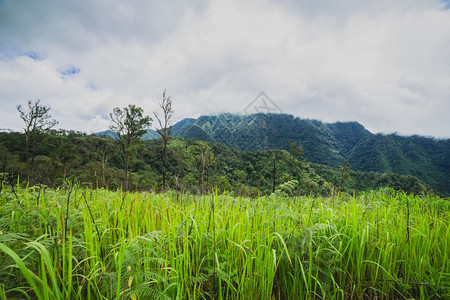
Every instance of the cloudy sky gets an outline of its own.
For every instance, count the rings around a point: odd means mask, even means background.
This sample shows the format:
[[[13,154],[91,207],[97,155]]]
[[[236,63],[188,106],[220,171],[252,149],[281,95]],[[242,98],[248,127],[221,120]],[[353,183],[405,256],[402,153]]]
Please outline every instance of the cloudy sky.
[[[353,120],[361,123],[372,132],[399,133],[404,135],[417,134],[438,137],[450,137],[450,0],[381,0],[373,1],[351,0],[247,0],[206,1],[82,0],[73,1],[53,0],[0,0],[0,127],[21,130],[23,124],[15,107],[19,104],[26,105],[27,100],[41,99],[42,104],[51,105],[51,113],[61,128],[92,132],[107,129],[109,125],[109,113],[113,108],[136,104],[149,114],[157,110],[164,88],[173,101],[175,121],[188,117],[225,112],[244,113],[247,107],[261,92],[265,93],[282,112],[303,118],[317,119],[328,122]]]

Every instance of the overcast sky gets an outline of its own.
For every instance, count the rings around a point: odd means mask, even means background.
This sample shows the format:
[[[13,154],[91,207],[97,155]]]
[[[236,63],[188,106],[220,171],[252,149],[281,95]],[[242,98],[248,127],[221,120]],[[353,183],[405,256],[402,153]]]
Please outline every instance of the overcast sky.
[[[450,1],[436,0],[379,0],[375,1],[349,0],[295,0],[251,1],[239,0],[209,1],[79,0],[75,1],[51,0],[0,0],[0,127],[21,130],[23,126],[16,108],[18,104],[26,105],[27,100],[41,99],[41,104],[51,105],[51,115],[59,121],[58,127],[89,132],[105,130],[110,125],[109,114],[113,108],[136,104],[149,115],[158,109],[164,88],[172,99],[175,120],[225,112],[239,113],[250,112],[258,105],[248,106],[263,91],[280,111],[303,118],[318,119],[326,122],[345,121],[358,121],[371,131],[406,135],[417,134],[438,137],[450,137]]]

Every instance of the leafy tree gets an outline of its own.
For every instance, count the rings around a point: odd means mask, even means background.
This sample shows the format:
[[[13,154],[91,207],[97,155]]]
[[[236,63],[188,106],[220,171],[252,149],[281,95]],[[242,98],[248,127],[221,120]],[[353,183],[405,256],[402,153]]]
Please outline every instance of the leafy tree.
[[[67,174],[68,167],[72,164],[76,157],[76,146],[70,141],[62,141],[55,153],[56,159],[56,161],[60,163],[62,165],[63,169],[63,180],[65,181]]]
[[[201,178],[201,192],[204,193],[208,191],[206,190],[205,189],[205,183],[207,188],[208,188],[209,182],[209,169],[211,165],[215,164],[215,158],[208,144],[199,141],[200,157],[202,167]]]
[[[217,161],[213,152],[208,144],[204,142],[198,141],[194,145],[190,145],[187,149],[186,154],[186,165],[189,173],[197,173],[199,192],[204,194],[209,186],[209,171],[211,166],[215,165]]]
[[[231,191],[232,187],[229,181],[226,177],[227,176],[220,176],[217,181],[217,187],[220,192]]]
[[[169,140],[172,130],[172,125],[171,118],[173,114],[172,106],[172,102],[170,97],[166,97],[166,92],[164,89],[163,96],[163,100],[159,105],[163,112],[163,116],[161,119],[157,113],[158,112],[154,112],[154,115],[158,122],[160,128],[157,128],[157,131],[163,140],[162,161],[162,172],[163,186],[163,190],[166,190],[166,168],[167,148],[167,144]]]
[[[179,140],[175,139],[172,144],[170,148],[171,148],[170,155],[168,155],[169,165],[172,166],[173,174],[173,184],[175,189],[179,191],[183,190],[183,182],[182,178],[184,177],[185,169],[185,162],[187,150],[182,143],[180,144]]]
[[[192,184],[192,180],[191,176],[185,176],[187,175],[191,175],[198,180],[198,185],[199,185],[202,179],[201,178],[202,174],[201,173],[201,168],[200,147],[196,144],[192,145],[190,145],[187,147],[185,159],[184,164],[186,169],[186,173],[188,173],[182,178],[188,178]],[[186,180],[184,180],[186,186]]]
[[[1,168],[0,169],[0,173],[6,172],[7,168],[7,164],[8,160],[7,159],[9,155],[9,151],[8,150],[5,146],[1,145],[0,146],[0,153],[1,165],[0,163]]]
[[[272,189],[272,193],[275,193],[276,183],[277,169],[276,164],[278,157],[278,150],[274,150],[274,152],[272,156],[273,169],[272,176],[273,182]]]
[[[48,131],[58,123],[55,119],[51,119],[49,112],[51,108],[48,106],[40,105],[40,99],[34,101],[28,100],[28,109],[26,110],[20,105],[16,106],[20,114],[20,118],[25,122],[24,132],[26,137],[26,155],[27,177],[27,181],[31,186],[33,183],[34,162],[36,154],[37,139],[42,133]],[[31,162],[30,161],[30,142],[32,143]]]
[[[102,186],[105,187],[107,186],[106,181],[106,170],[108,162],[111,156],[111,151],[113,151],[116,146],[115,147],[115,144],[106,143],[102,143],[100,147],[100,152],[101,158],[100,156],[101,164],[101,170]]]
[[[124,188],[126,192],[128,189],[128,177],[129,161],[132,151],[132,147],[138,145],[140,141],[140,137],[147,132],[145,128],[151,126],[152,119],[148,116],[144,116],[143,109],[131,104],[127,107],[121,108],[115,107],[110,115],[113,124],[109,128],[118,135],[121,148],[124,159]]]
[[[279,195],[281,195],[280,196],[284,194],[288,196],[293,196],[293,192],[297,185],[298,185],[298,181],[296,180],[290,180],[279,185],[278,189],[274,192]]]
[[[343,191],[343,187],[346,180],[346,179],[350,177],[349,170],[350,163],[346,160],[344,160],[344,165],[340,166],[339,168],[341,177],[340,178],[340,190]]]
[[[294,141],[290,141],[289,144],[289,151],[290,155],[289,164],[289,181],[291,180],[292,170],[293,167],[295,163],[296,162],[302,159],[303,159],[304,151],[302,147],[296,144],[298,143]]]
[[[245,171],[241,170],[240,171],[239,169],[234,171],[234,175],[236,182],[243,183],[244,183],[244,182],[247,177],[247,173]]]

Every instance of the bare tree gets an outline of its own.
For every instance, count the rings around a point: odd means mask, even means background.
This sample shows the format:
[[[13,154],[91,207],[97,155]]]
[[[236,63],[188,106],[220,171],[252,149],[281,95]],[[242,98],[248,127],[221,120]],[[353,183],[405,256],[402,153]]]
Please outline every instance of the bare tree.
[[[162,162],[163,188],[164,192],[166,189],[166,169],[167,149],[167,145],[169,141],[172,130],[172,124],[171,120],[173,113],[172,106],[172,102],[170,97],[166,97],[166,91],[164,89],[162,102],[159,105],[163,112],[163,116],[161,119],[156,111],[154,115],[158,122],[160,128],[157,128],[157,131],[163,140],[162,158]]]
[[[55,119],[51,119],[49,112],[51,108],[48,106],[40,105],[40,99],[34,101],[28,100],[28,110],[23,109],[21,105],[18,105],[17,108],[20,114],[20,118],[25,122],[24,132],[26,137],[26,155],[27,177],[27,182],[33,186],[34,160],[36,153],[37,140],[40,134],[49,130],[53,127],[58,123]],[[32,142],[31,161],[30,160],[30,142]]]
[[[152,119],[148,116],[143,116],[143,109],[130,104],[129,106],[122,109],[117,107],[113,109],[113,112],[109,114],[111,119],[114,124],[110,126],[110,129],[118,135],[121,148],[124,158],[125,165],[124,166],[124,188],[126,192],[128,189],[128,173],[130,153],[132,146],[137,145],[140,141],[141,136],[147,132],[145,128],[151,126]]]

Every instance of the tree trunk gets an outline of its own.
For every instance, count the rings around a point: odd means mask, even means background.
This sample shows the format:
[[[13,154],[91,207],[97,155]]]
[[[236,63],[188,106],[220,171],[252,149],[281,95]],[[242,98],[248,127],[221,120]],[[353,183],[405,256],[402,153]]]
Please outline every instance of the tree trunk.
[[[6,147],[5,150],[5,151],[3,159],[2,172],[5,172],[6,174],[7,164],[7,159],[8,151]]]
[[[276,182],[276,175],[277,171],[276,166],[276,161],[278,153],[279,152],[275,152],[275,154],[273,154],[273,187],[272,191],[273,193],[275,192]]]
[[[106,188],[105,172],[106,164],[105,153],[103,153],[102,161],[101,165],[102,175],[102,187]]]
[[[125,156],[125,173],[124,184],[124,188],[125,192],[128,191],[128,153],[126,153]]]
[[[65,183],[67,172],[67,164],[64,164],[63,173],[63,180]]]
[[[289,168],[289,181],[291,181],[292,169],[294,163],[294,159],[293,157],[290,161]]]
[[[208,193],[209,191],[209,161],[206,168],[206,187]]]
[[[205,192],[205,187],[204,185],[205,181],[206,165],[205,156],[203,156],[202,167],[202,194],[206,193]]]
[[[31,156],[30,174],[29,182],[30,184],[28,185],[33,186],[34,184],[34,161],[36,153],[36,138],[34,135],[33,140],[33,150]]]
[[[29,148],[30,138],[29,133],[26,133],[26,154],[26,159],[27,177],[27,183],[29,183],[30,179],[30,169]]]
[[[167,140],[168,139],[164,138],[164,145],[162,153],[162,159],[163,165],[162,169],[163,183],[163,191],[166,191],[166,154],[167,144]]]

